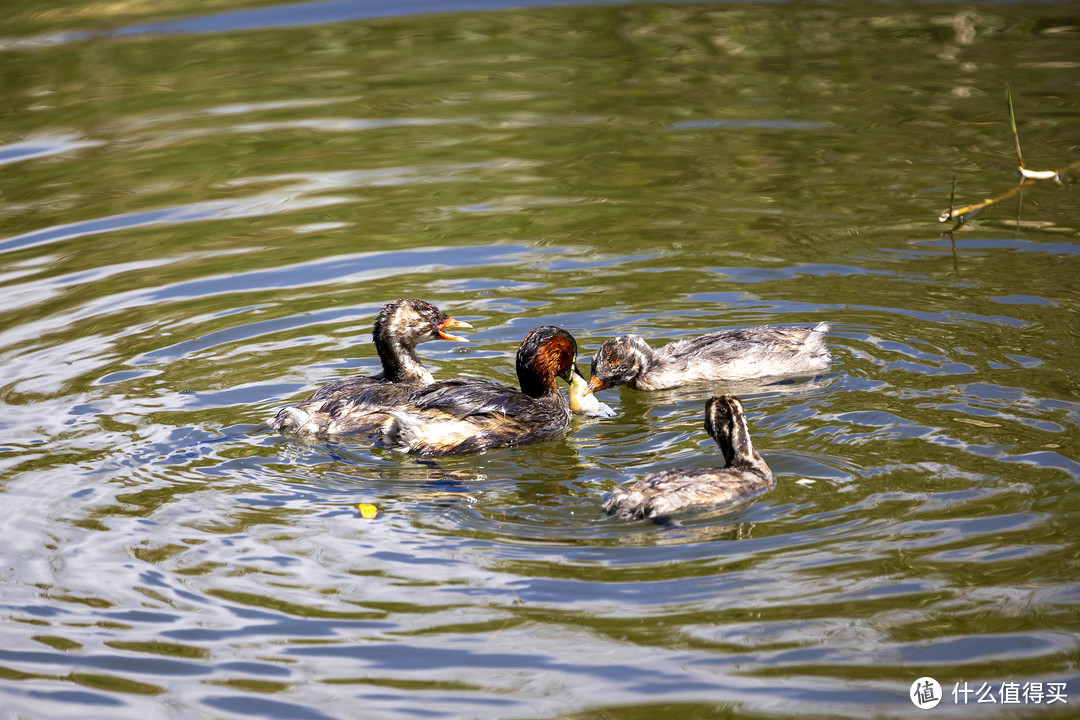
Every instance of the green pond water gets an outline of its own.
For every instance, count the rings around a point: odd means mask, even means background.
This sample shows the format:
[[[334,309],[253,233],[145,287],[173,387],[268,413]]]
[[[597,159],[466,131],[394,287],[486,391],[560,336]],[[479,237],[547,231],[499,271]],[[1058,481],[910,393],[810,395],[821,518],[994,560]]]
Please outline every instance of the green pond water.
[[[833,2],[657,4],[311,3],[24,0],[6,4],[0,38],[0,698],[4,718],[356,718],[1069,717],[1080,700],[1080,203],[1076,188],[1042,181],[943,236],[954,174],[957,206],[1003,194],[1019,182],[1004,91],[1011,87],[1024,161],[1033,170],[1059,169],[1080,160],[1080,13],[1074,3]],[[616,417],[576,420],[567,436],[533,446],[422,463],[359,440],[308,443],[257,430],[269,416],[329,380],[378,368],[369,333],[379,307],[397,297],[422,297],[472,325],[469,344],[425,343],[419,352],[437,377],[486,377],[514,385],[513,353],[536,325],[559,324],[579,340],[581,369],[605,338],[636,331],[655,345],[728,326],[832,324],[830,371],[768,384],[599,393]],[[609,520],[600,507],[611,487],[652,471],[717,464],[720,456],[701,426],[705,398],[734,391],[746,405],[752,437],[779,480],[772,491],[738,507],[684,514],[665,524]],[[940,705],[920,711],[908,694],[922,676],[940,682]],[[375,504],[378,517],[362,519],[357,503]]]

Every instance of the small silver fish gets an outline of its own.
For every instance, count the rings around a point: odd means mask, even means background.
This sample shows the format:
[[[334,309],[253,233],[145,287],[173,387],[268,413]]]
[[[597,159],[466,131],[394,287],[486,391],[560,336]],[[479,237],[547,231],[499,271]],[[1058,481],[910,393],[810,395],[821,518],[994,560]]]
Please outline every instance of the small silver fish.
[[[569,403],[572,413],[593,417],[612,417],[616,414],[613,409],[596,398],[592,393],[586,394],[588,382],[575,365],[571,375],[569,395]]]

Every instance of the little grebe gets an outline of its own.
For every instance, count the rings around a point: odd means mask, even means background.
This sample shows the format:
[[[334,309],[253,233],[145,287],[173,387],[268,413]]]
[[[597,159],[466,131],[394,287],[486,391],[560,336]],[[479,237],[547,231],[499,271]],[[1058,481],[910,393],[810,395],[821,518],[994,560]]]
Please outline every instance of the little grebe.
[[[448,332],[448,328],[472,328],[469,324],[450,317],[430,303],[413,299],[400,299],[387,304],[379,313],[374,323],[373,340],[382,364],[382,373],[374,376],[345,378],[327,384],[299,404],[283,408],[269,424],[272,429],[285,434],[323,436],[354,433],[376,429],[386,418],[380,411],[403,403],[414,390],[433,381],[433,377],[416,355],[415,346],[423,342],[442,339],[465,343],[467,339]]]
[[[721,506],[761,493],[774,485],[775,480],[769,468],[758,452],[753,448],[741,402],[734,396],[712,397],[705,405],[705,430],[716,440],[727,462],[723,468],[681,469],[652,474],[626,488],[617,486],[603,507],[607,513],[626,519],[664,516],[686,508]]]
[[[829,350],[823,339],[830,326],[823,322],[812,328],[764,326],[713,332],[699,337],[673,342],[655,351],[638,335],[625,335],[604,341],[592,360],[588,392],[625,384],[636,390],[646,391],[668,389],[704,381],[737,381],[795,374],[814,373],[827,369],[831,358]]]
[[[389,411],[390,419],[383,426],[383,446],[399,451],[427,457],[445,456],[540,441],[563,433],[570,425],[571,413],[568,403],[555,382],[558,376],[569,382],[575,366],[577,347],[575,339],[565,330],[552,326],[543,326],[533,330],[524,339],[517,350],[516,367],[521,391],[491,381],[472,379],[461,379],[435,382],[414,391],[407,404]]]

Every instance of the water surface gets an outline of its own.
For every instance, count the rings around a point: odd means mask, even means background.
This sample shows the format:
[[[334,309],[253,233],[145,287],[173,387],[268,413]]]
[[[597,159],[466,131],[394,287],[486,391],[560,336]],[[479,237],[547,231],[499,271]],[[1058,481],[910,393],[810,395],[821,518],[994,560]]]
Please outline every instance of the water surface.
[[[329,2],[287,7],[258,2],[100,3],[19,3],[0,30],[0,402],[0,495],[5,543],[0,616],[0,694],[8,711],[24,718],[269,717],[904,717],[919,713],[907,696],[916,677],[935,676],[947,696],[934,712],[968,716],[953,689],[1062,682],[1080,703],[1078,581],[1080,209],[1074,189],[1039,185],[945,237],[935,218],[947,207],[954,173],[959,204],[1005,192],[1018,180],[1003,91],[1011,86],[1027,165],[1044,170],[1075,162],[1080,139],[1078,21],[1069,4],[817,3],[604,4],[495,9]],[[387,300],[421,296],[475,326],[470,344],[428,343],[420,352],[438,377],[488,377],[514,384],[513,352],[531,327],[557,323],[577,336],[583,359],[615,333],[638,332],[656,344],[722,327],[830,322],[834,363],[826,374],[763,385],[601,393],[617,417],[577,421],[568,436],[531,447],[423,463],[360,442],[306,443],[255,430],[267,417],[330,379],[376,370],[370,323]],[[689,513],[666,525],[606,520],[599,508],[611,486],[650,471],[715,464],[719,454],[700,426],[706,397],[736,391],[748,409],[752,434],[779,481],[770,493],[734,509]],[[979,705],[979,713],[1043,718],[1069,714],[1070,704],[1027,703]],[[361,519],[356,504],[375,503],[379,517]]]

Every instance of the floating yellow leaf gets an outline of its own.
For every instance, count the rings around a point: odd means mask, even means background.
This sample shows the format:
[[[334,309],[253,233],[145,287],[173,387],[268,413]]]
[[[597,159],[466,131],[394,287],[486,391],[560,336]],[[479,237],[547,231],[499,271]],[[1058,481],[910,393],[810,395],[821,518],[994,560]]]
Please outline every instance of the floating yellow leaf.
[[[378,510],[376,506],[371,504],[362,503],[357,506],[363,519],[372,519],[376,517],[378,513]]]

